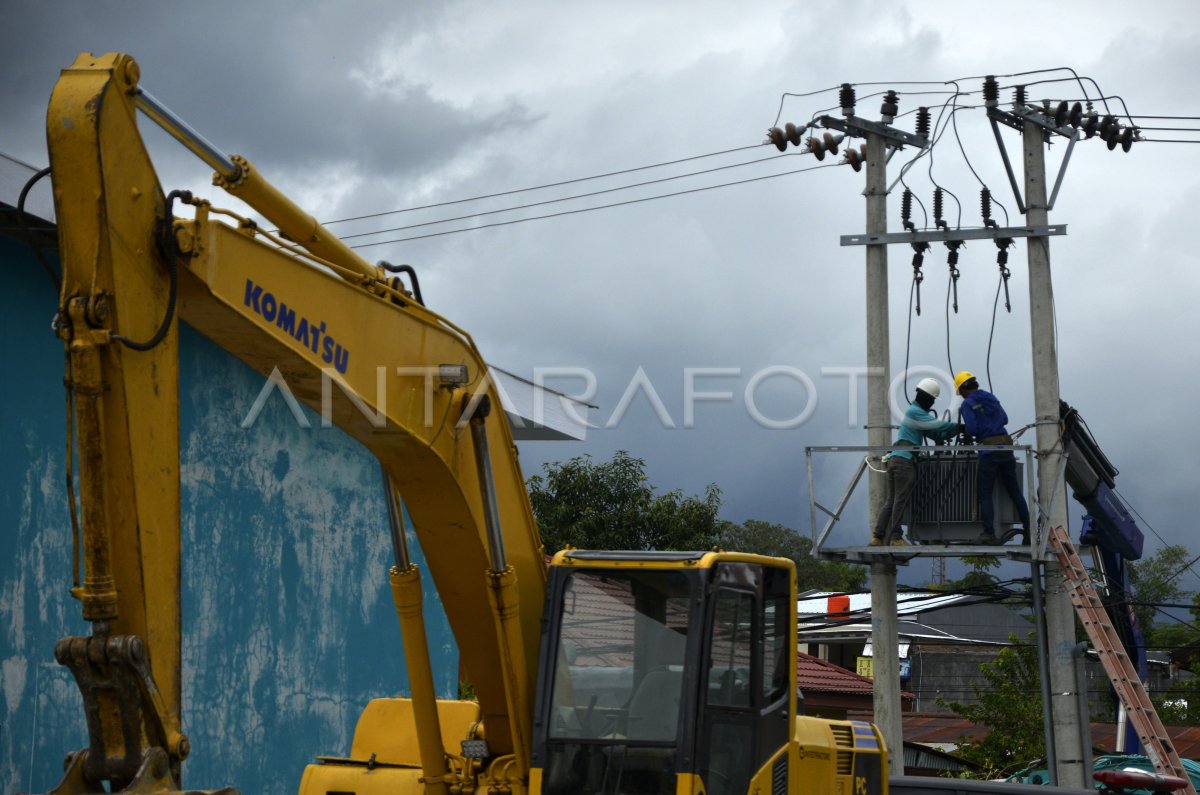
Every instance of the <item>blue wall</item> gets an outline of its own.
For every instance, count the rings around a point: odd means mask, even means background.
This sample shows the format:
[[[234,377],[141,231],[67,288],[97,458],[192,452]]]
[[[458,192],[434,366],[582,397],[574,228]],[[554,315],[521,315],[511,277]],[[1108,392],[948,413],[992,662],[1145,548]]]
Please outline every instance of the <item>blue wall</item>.
[[[209,788],[233,785],[248,793],[294,793],[304,765],[318,754],[347,754],[359,710],[372,697],[409,693],[400,637],[386,576],[392,557],[377,464],[368,451],[336,429],[324,429],[310,412],[310,429],[300,427],[276,392],[252,428],[239,427],[265,380],[189,328],[181,328],[181,436],[184,654],[183,659],[184,727],[194,750],[184,766],[186,787]],[[65,425],[61,343],[48,330],[58,296],[25,245],[0,235],[0,263],[6,288],[0,296],[0,339],[5,349],[0,429],[0,793],[49,790],[59,780],[64,753],[87,745],[80,695],[69,672],[52,659],[57,638],[90,630],[71,597],[71,536],[64,481]],[[458,654],[446,620],[426,576],[426,612],[438,694],[453,697],[457,687]],[[418,564],[421,552],[410,528],[409,542]]]

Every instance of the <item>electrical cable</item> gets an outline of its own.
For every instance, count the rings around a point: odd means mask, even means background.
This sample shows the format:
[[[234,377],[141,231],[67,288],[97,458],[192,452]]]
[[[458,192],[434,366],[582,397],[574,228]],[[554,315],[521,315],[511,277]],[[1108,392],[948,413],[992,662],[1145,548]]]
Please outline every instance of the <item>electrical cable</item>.
[[[945,85],[947,81],[908,81],[900,80],[898,81],[875,81],[857,82],[850,84],[856,87],[865,86],[886,86],[909,85]],[[903,93],[908,96],[917,95],[949,94],[953,92],[943,90],[941,91],[908,91]],[[887,91],[870,94],[858,99],[869,98],[884,95]]]
[[[766,144],[755,144],[643,166],[630,168],[523,188],[509,190],[472,197],[404,208],[322,222],[326,226],[336,224],[428,209],[432,209],[522,193],[557,187],[609,177],[638,172],[726,154],[760,148]]]
[[[1187,563],[1173,574],[1166,578],[1165,582],[1168,583],[1176,578],[1185,571],[1190,571],[1195,576],[1200,577],[1191,567],[1200,560],[1200,554]]]
[[[1163,609],[1155,606],[1154,611],[1156,615],[1160,613],[1172,619],[1176,624],[1181,625],[1198,633],[1200,633],[1200,628],[1191,622],[1179,618],[1168,613]],[[1195,606],[1187,606],[1189,609]]]
[[[686,178],[765,162],[783,158],[800,156],[802,152],[791,152],[782,154],[777,153],[763,158],[696,171],[610,188],[579,194],[523,204],[492,210],[450,217],[418,223],[341,236],[342,241],[394,232],[493,215],[617,192]]]
[[[510,225],[532,221],[541,220],[630,205],[750,183],[826,168],[837,167],[837,163],[826,163],[773,174],[652,196],[595,206],[540,215],[425,234],[360,244],[350,247],[356,249],[360,249],[375,246],[423,239]]]
[[[1120,600],[1110,603],[1117,606],[1150,607],[1165,610],[1171,609],[1190,610],[1195,609],[1197,605],[1194,603],[1189,604],[1164,602],[1142,602],[1135,600]]]
[[[989,589],[954,589],[943,591],[916,591],[921,595],[902,601],[904,606],[915,605],[919,608],[922,601],[942,600],[947,596],[975,596],[980,597],[968,603],[973,605],[1005,602],[1025,604],[1028,600],[1024,592],[1005,590],[1003,587],[1005,583],[1021,582],[1019,581],[1000,581],[996,586]],[[871,612],[870,606],[855,610],[837,611],[838,619],[831,621],[807,621],[802,623],[802,634],[833,627],[843,626],[847,620],[869,616]],[[936,605],[920,611],[924,613],[931,613],[952,607],[962,607],[961,602],[956,604]],[[898,595],[914,592],[897,590]],[[844,594],[826,594],[831,597]]]
[[[956,140],[965,163],[982,188],[990,191],[988,186],[979,175],[968,156],[961,138],[957,125],[957,117],[956,113],[951,113],[951,120]],[[1005,226],[1010,225],[1009,216],[1006,207],[996,199],[992,198],[992,203],[1000,206],[1005,216]]]
[[[784,104],[788,97],[799,98],[814,96],[828,92],[840,90],[840,85],[803,93],[797,93],[785,92],[781,94],[779,108],[774,122],[771,126],[777,126],[781,117]]]
[[[1155,536],[1165,546],[1169,546],[1166,541],[1158,532],[1140,513],[1120,491],[1114,488],[1113,490],[1117,495],[1125,506],[1129,508],[1134,514]],[[1198,556],[1186,564],[1174,574],[1167,578],[1167,582],[1177,577],[1185,571],[1189,571],[1199,579],[1200,575],[1191,567],[1198,561],[1200,561],[1200,556]]]
[[[964,160],[968,168],[983,188],[988,187],[979,175],[970,160],[963,145],[959,131],[957,127],[956,114],[951,114],[951,123],[954,130],[955,137]]]
[[[1096,101],[1103,103],[1106,113],[1112,113],[1107,103],[1110,99],[1120,103],[1123,112],[1118,114],[1111,114],[1121,118],[1131,119],[1126,102],[1120,95],[1103,95],[1095,81],[1088,77],[1084,77],[1084,79],[1093,84],[1100,95],[1093,100],[1087,97],[1085,92],[1084,100],[1089,102]],[[1025,84],[1027,88],[1028,86],[1061,81],[1046,80],[1048,81],[1037,81]]]
[[[54,283],[56,292],[61,292],[61,279],[51,266],[41,250],[34,241],[32,231],[29,227],[26,218],[25,204],[28,195],[33,186],[41,179],[50,174],[51,170],[49,165],[34,174],[26,181],[19,194],[16,211],[18,223],[25,241],[33,251],[40,265]]]
[[[950,373],[955,373],[951,358],[950,321],[950,309],[951,287],[953,280],[953,276],[949,276],[946,297],[945,313],[946,321],[946,347],[948,367]]]
[[[1074,68],[1068,67],[1052,67],[1013,73],[994,75],[982,75],[958,78],[959,81],[980,80],[988,77],[999,78],[1010,78],[1038,74],[1043,74],[1061,71],[1067,71],[1071,73],[1074,79],[1078,84],[1085,100],[1091,101],[1083,84],[1084,79],[1090,82],[1099,94],[1103,94],[1095,80],[1089,77],[1080,77]],[[1039,81],[1025,85],[1038,84],[1042,82],[1059,82],[1066,81],[1066,78],[1058,78],[1054,80]],[[1102,95],[1100,101],[1105,100]]]
[[[892,190],[897,182],[901,182],[909,170],[922,158],[928,155],[932,157],[932,151],[940,141],[941,136],[945,134],[947,126],[943,121],[948,104],[953,100],[953,95],[939,110],[937,118],[934,122],[932,139],[928,147],[922,149],[902,166],[898,176],[888,188],[888,193]],[[969,109],[975,106],[955,106],[954,111]]]
[[[111,333],[111,338],[136,351],[147,351],[153,349],[164,339],[171,328],[175,312],[178,288],[178,258],[183,255],[173,231],[173,206],[175,199],[181,198],[186,202],[192,202],[192,195],[190,191],[180,190],[172,190],[166,198],[165,216],[159,221],[156,237],[160,255],[164,258],[169,278],[167,302],[164,312],[164,316],[158,328],[151,338],[145,341],[137,341],[119,334]]]
[[[503,196],[555,187],[646,170],[757,148],[763,144],[739,147],[653,164],[608,172],[601,174],[567,180],[460,199],[343,218],[324,222],[328,225],[420,210],[449,206]],[[955,86],[955,92],[943,91],[909,92],[911,94],[951,94],[947,101],[943,104],[939,115],[938,126],[942,127],[935,137],[935,144],[945,130],[942,120],[947,108],[956,98],[970,96],[979,92],[973,91],[962,92],[957,85],[957,79],[944,82]],[[1100,90],[1092,78],[1080,78],[1074,70],[1068,67],[1057,67],[1053,69],[1045,69],[1001,75],[1001,77],[1015,77],[1027,74],[1039,74],[1057,71],[1070,71],[1073,79],[1078,83],[1085,98],[1090,100],[1082,81],[1086,79]],[[786,92],[781,95],[779,110],[776,117],[776,124],[781,116],[783,107],[787,98],[792,97],[801,98],[838,90],[838,85],[810,92],[798,93]],[[958,141],[968,167],[982,184],[983,183],[966,153],[957,128],[955,113],[959,110],[974,106],[960,106],[956,105],[950,115]],[[857,86],[880,85],[921,85],[932,84],[934,81],[890,81],[886,82],[869,82],[852,84]],[[932,182],[932,152],[934,144],[920,153],[902,169],[901,179],[914,162],[927,152],[930,154],[930,177]],[[1191,143],[1194,141],[1166,139],[1141,139],[1151,142]],[[357,237],[373,234],[379,234],[389,231],[397,231],[412,227],[397,227],[397,228],[352,236]],[[1025,85],[1068,81],[1068,78],[1055,78],[1050,80],[1039,81]],[[959,224],[961,227],[961,203],[954,192],[946,190],[955,200],[959,208]],[[517,209],[551,203],[556,200],[517,206],[509,209]],[[575,197],[564,197],[557,201],[564,201],[592,194],[582,194]],[[819,111],[813,114],[813,119],[824,112],[836,110],[838,108],[830,108],[825,111]],[[997,200],[1004,212],[1008,223],[1007,208]],[[638,183],[625,187],[634,187],[655,182],[650,181],[645,183]],[[693,172],[697,174],[718,170],[719,168]],[[444,220],[462,220],[471,216],[462,216],[458,218]],[[504,210],[498,210],[478,215],[494,214]],[[885,92],[878,92],[863,99],[877,96]],[[1200,117],[1160,117],[1164,118],[1195,118],[1200,119]],[[612,192],[621,188],[616,188],[596,193]],[[748,162],[744,165],[751,164],[762,160]],[[1139,118],[1152,118],[1147,115]],[[727,166],[721,168],[729,168],[737,166]],[[1102,96],[1102,101],[1109,98]],[[428,224],[440,223],[435,221]],[[972,78],[958,78],[963,80]]]
[[[986,361],[985,365],[989,392],[994,392],[992,385],[992,380],[990,374],[990,357],[992,349],[998,306],[998,301],[1003,281],[1003,277],[1001,277],[998,284],[994,300],[992,317],[987,349]]]
[[[931,145],[929,154],[927,171],[929,179],[936,189],[949,194],[955,201],[958,208],[957,221],[955,228],[961,228],[962,216],[962,205],[955,193],[940,185],[933,177],[934,155],[933,148]],[[957,111],[955,107],[949,114],[949,120],[943,128],[944,135],[946,125],[951,127]],[[949,97],[948,101],[952,102],[962,94],[955,83],[955,92]]]
[[[914,296],[918,281],[914,278],[911,284],[910,289],[909,309],[908,313],[906,341],[905,365],[903,370],[904,376],[904,391],[907,404],[912,402],[908,392],[908,373],[911,341],[913,308],[913,304]]]

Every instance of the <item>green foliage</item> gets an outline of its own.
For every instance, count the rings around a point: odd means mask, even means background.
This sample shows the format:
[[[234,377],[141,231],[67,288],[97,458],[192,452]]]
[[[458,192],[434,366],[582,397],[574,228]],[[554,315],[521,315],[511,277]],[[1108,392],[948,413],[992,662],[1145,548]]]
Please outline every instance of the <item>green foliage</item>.
[[[544,546],[549,553],[570,546],[582,549],[656,549],[660,550],[709,549],[718,542],[720,523],[717,515],[721,504],[719,488],[710,483],[703,496],[686,497],[678,490],[656,495],[645,473],[645,461],[619,450],[610,462],[596,463],[588,456],[574,458],[564,463],[549,463],[544,466],[545,475],[531,477],[528,484],[531,501]]]
[[[1169,687],[1156,697],[1152,698],[1160,719],[1166,725],[1189,726],[1200,725],[1200,676],[1196,675],[1198,666],[1193,666],[1193,670],[1174,675]]]
[[[1151,648],[1169,652],[1195,643],[1200,640],[1200,633],[1193,622],[1170,622],[1160,621],[1159,625],[1154,627],[1152,644],[1148,644]],[[1139,598],[1135,595],[1135,601]]]
[[[997,577],[988,570],[1000,567],[1000,559],[995,556],[964,556],[961,560],[972,567],[963,577],[957,580],[950,580],[940,585],[930,585],[931,590],[959,591],[977,588],[986,588],[994,586],[998,583]]]
[[[1181,545],[1172,545],[1161,548],[1150,557],[1127,564],[1135,602],[1139,603],[1135,610],[1142,633],[1149,647],[1168,647],[1181,645],[1179,637],[1160,636],[1163,630],[1175,624],[1169,618],[1162,620],[1163,614],[1150,604],[1178,602],[1186,593],[1180,585],[1179,576],[1193,557],[1187,548]],[[1194,632],[1189,640],[1195,640],[1197,636]]]
[[[1018,644],[1015,636],[1010,636],[1012,646],[1004,648],[993,660],[980,665],[980,671],[986,683],[971,686],[979,703],[967,704],[938,698],[937,703],[948,708],[961,717],[988,728],[986,737],[976,740],[963,738],[957,752],[960,756],[981,766],[981,778],[994,778],[1007,775],[1044,756],[1043,715],[1035,641],[1032,632],[1027,643]]]
[[[740,524],[724,523],[720,544],[725,549],[755,553],[791,559],[796,565],[798,587],[801,591],[811,589],[834,591],[856,591],[865,588],[867,580],[867,570],[863,567],[840,562],[821,561],[812,556],[813,544],[812,540],[783,525],[752,519]]]
[[[598,463],[586,456],[544,465],[545,475],[530,477],[528,485],[533,509],[545,549],[552,553],[568,545],[582,549],[615,549],[701,550],[717,548],[789,558],[797,565],[799,588],[845,591],[861,590],[866,584],[866,569],[844,563],[819,561],[811,556],[812,542],[784,525],[753,519],[740,524],[719,519],[720,489],[709,484],[703,496],[684,496],[679,490],[656,495],[645,472],[645,461],[619,450],[610,461]]]

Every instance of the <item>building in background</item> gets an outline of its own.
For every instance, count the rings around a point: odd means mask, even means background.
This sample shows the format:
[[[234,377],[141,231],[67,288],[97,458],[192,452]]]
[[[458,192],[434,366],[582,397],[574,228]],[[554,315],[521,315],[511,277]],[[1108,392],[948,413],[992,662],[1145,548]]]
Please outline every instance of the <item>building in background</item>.
[[[901,686],[913,695],[910,708],[916,711],[943,711],[936,703],[938,696],[970,704],[974,699],[970,684],[982,682],[978,666],[992,659],[1009,641],[1010,634],[1023,640],[1032,628],[1025,612],[976,596],[930,592],[899,593],[897,604]],[[870,593],[845,595],[816,593],[802,595],[798,603],[798,636],[801,650],[870,677],[872,668]]]

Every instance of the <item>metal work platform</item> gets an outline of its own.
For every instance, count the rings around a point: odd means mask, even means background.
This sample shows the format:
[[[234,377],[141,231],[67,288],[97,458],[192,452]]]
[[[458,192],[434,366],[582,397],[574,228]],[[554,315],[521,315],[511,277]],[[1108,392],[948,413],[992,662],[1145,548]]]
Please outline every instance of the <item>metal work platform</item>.
[[[814,556],[824,559],[869,563],[885,560],[899,564],[913,558],[1000,556],[1014,560],[1029,561],[1034,558],[1036,538],[1022,536],[1015,508],[998,477],[993,491],[996,533],[1001,539],[1016,529],[1018,542],[998,545],[980,543],[983,527],[977,507],[979,452],[1009,450],[1017,454],[1018,478],[1025,480],[1024,491],[1033,516],[1032,449],[1029,445],[926,445],[902,449],[919,453],[917,477],[903,523],[910,543],[905,546],[868,546],[871,530],[865,525],[854,530],[862,545],[832,546],[828,543],[831,532],[842,520],[847,507],[867,469],[881,470],[881,455],[900,448],[861,446],[806,446],[806,458],[811,526],[814,543]],[[850,481],[835,507],[830,508],[818,501],[815,494],[814,454],[849,454],[862,456]],[[828,518],[818,532],[818,510]]]
[[[915,558],[979,557],[985,556],[1002,557],[1017,561],[1028,562],[1034,557],[1030,546],[1022,544],[991,545],[939,544],[920,543],[899,547],[888,546],[878,547],[863,546],[855,547],[821,548],[816,551],[817,558],[867,564],[882,561],[898,564],[907,562]]]

